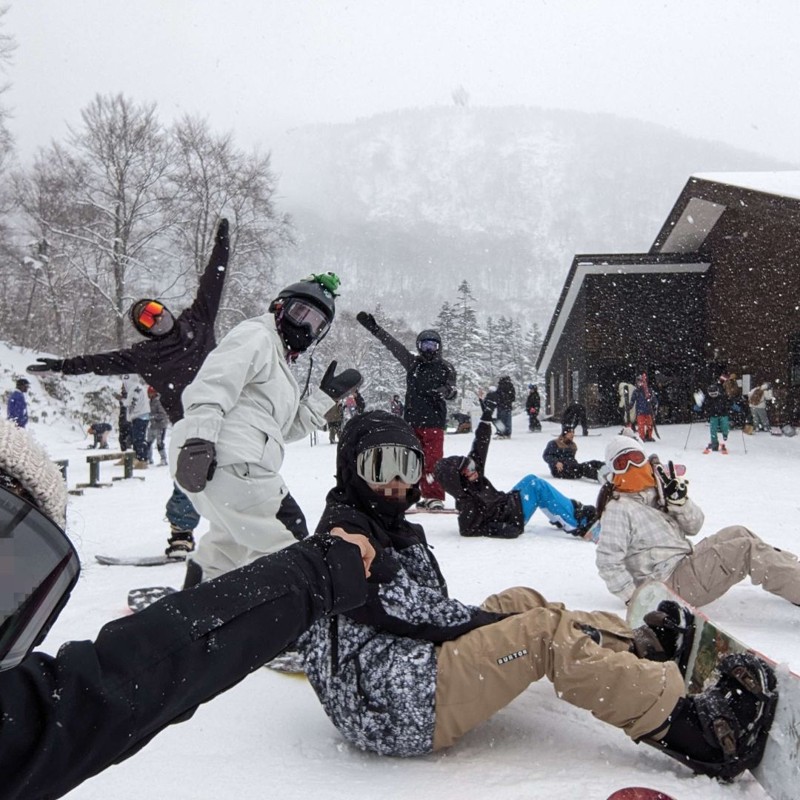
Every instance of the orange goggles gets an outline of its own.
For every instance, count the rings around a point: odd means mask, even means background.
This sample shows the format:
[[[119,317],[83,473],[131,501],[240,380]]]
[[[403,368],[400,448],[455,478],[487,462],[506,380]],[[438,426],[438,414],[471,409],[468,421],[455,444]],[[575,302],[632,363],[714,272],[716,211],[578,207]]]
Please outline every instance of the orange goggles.
[[[614,474],[622,474],[628,471],[632,467],[641,467],[647,462],[647,456],[641,451],[636,449],[632,449],[623,452],[614,457],[611,463],[611,469]]]
[[[141,326],[149,330],[154,326],[158,317],[164,312],[164,305],[155,301],[150,301],[143,307],[138,316],[138,321]]]

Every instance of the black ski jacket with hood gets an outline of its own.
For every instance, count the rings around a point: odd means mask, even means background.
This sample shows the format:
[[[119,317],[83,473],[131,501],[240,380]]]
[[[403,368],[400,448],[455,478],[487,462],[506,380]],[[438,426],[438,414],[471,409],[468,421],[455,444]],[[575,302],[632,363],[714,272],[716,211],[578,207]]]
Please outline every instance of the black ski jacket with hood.
[[[437,644],[457,638],[469,631],[506,617],[449,598],[445,580],[427,543],[422,526],[407,521],[404,511],[420,497],[417,487],[409,491],[405,503],[390,503],[372,491],[356,472],[356,455],[374,445],[396,443],[419,450],[419,442],[406,422],[386,411],[371,411],[350,421],[345,427],[337,451],[336,487],[330,491],[317,532],[329,531],[336,526],[368,536],[377,552],[370,571],[368,601],[357,609],[314,624],[297,644],[305,659],[306,674],[332,722],[347,740],[357,747],[385,755],[412,756],[432,751],[435,718],[434,705],[437,674]]]
[[[447,492],[455,498],[460,534],[464,536],[484,536],[504,538],[515,538],[524,531],[524,517],[518,491],[504,492],[496,489],[485,476],[485,465],[492,434],[491,422],[481,421],[477,427],[471,450],[466,458],[459,456],[450,456],[438,461],[434,469],[436,478]],[[479,478],[471,482],[460,473],[466,459],[473,459]]]
[[[209,261],[200,280],[196,297],[192,304],[177,317],[171,331],[163,336],[144,340],[127,349],[73,357],[64,360],[61,370],[66,375],[93,373],[100,375],[138,374],[157,391],[172,424],[183,418],[181,393],[193,380],[208,354],[216,345],[214,326],[219,309],[226,276],[229,251],[227,236],[223,240],[217,239]]]
[[[194,588],[171,595],[136,614],[104,625],[95,642],[79,641],[65,643],[56,657],[34,652],[18,666],[0,674],[0,796],[5,800],[37,800],[60,797],[92,776],[136,753],[166,726],[189,719],[199,705],[215,697],[279,654],[319,617],[355,607],[365,600],[367,588],[359,548],[334,537],[312,537]]]
[[[406,371],[406,389],[404,418],[413,428],[445,428],[447,417],[446,401],[454,400],[457,394],[456,383],[456,372],[452,365],[441,357],[441,351],[430,354],[414,354],[384,329],[379,326],[372,333],[401,364]],[[417,336],[417,342],[430,338],[442,343],[438,332],[431,330],[424,330]]]

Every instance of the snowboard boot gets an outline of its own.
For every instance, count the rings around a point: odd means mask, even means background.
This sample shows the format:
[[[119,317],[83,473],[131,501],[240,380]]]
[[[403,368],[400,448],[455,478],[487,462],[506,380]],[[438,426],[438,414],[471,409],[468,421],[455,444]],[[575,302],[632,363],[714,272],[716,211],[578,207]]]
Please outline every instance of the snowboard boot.
[[[584,505],[577,501],[572,499],[577,526],[574,530],[569,532],[576,537],[583,537],[598,519],[595,506],[589,505]]]
[[[430,511],[435,512],[444,510],[444,503],[442,500],[433,498],[427,501],[427,509]]]
[[[192,531],[179,530],[172,528],[171,533],[165,553],[168,558],[178,560],[185,560],[188,554],[195,549],[195,544]]]
[[[754,654],[727,654],[717,665],[715,682],[701,693],[681,699],[665,723],[669,726],[659,739],[660,731],[655,731],[643,740],[693,769],[693,771],[728,782],[745,770],[755,768],[761,761],[777,703],[776,679],[773,670]]]
[[[721,454],[727,455],[728,451],[727,447],[725,443],[721,443],[720,450]]]
[[[644,617],[644,624],[634,630],[633,651],[638,657],[660,662],[675,661],[678,665],[681,673],[685,675],[688,658],[694,638],[694,615],[674,600],[662,600],[655,611],[648,612]]]

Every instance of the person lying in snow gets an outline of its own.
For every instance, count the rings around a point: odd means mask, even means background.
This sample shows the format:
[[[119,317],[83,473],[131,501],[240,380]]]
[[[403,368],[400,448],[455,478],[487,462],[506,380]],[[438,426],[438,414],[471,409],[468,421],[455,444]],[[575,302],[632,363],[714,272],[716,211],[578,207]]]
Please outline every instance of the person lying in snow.
[[[710,603],[747,576],[757,585],[796,604],[800,604],[800,563],[794,554],[773,547],[741,525],[728,526],[703,539],[695,546],[686,538],[698,534],[704,522],[703,512],[688,496],[688,481],[646,455],[639,438],[630,434],[615,436],[606,447],[606,484],[601,488],[597,502],[600,529],[592,532],[597,540],[596,565],[609,590],[626,603],[639,585],[649,581],[661,581],[690,604],[700,606]]]
[[[508,492],[497,490],[485,476],[485,466],[492,435],[492,408],[485,406],[468,456],[450,456],[438,461],[435,468],[436,477],[446,491],[455,498],[461,536],[483,536],[503,538],[514,538],[520,535],[536,510],[540,509],[553,524],[576,536],[583,536],[597,519],[594,507],[569,499],[544,480],[532,474],[525,476]]]
[[[685,622],[676,603],[666,602],[635,632],[612,613],[571,611],[526,587],[507,589],[474,606],[449,597],[442,572],[426,540],[422,526],[407,521],[405,511],[418,500],[424,453],[409,424],[387,412],[373,411],[354,419],[345,429],[337,450],[336,486],[330,491],[317,532],[338,528],[367,536],[377,552],[370,571],[368,600],[362,607],[315,623],[298,641],[308,677],[328,716],[346,740],[361,749],[390,756],[414,756],[442,750],[506,706],[532,683],[547,676],[559,697],[623,731],[634,741],[645,741],[697,771],[730,778],[760,761],[774,696],[775,679],[769,667],[753,656],[726,656],[718,679],[702,693],[687,697],[679,666],[669,659],[680,651]],[[724,729],[730,733],[723,743],[713,731]],[[735,676],[752,681],[749,691]]]

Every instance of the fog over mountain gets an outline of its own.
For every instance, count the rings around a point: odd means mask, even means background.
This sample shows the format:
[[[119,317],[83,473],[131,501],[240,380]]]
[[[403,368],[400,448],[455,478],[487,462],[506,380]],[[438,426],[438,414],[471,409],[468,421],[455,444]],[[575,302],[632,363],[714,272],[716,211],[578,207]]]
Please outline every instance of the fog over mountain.
[[[693,172],[787,169],[792,165],[713,142],[687,137],[662,126],[609,115],[524,107],[478,108],[455,106],[396,111],[340,125],[317,125],[293,129],[272,144],[273,166],[279,177],[280,204],[295,219],[297,247],[281,258],[280,276],[286,280],[311,271],[334,270],[344,279],[340,307],[353,310],[381,303],[394,315],[405,317],[415,328],[430,324],[444,301],[454,302],[460,280],[467,278],[474,292],[479,317],[509,315],[546,327],[574,254],[647,251],[684,184]]]

